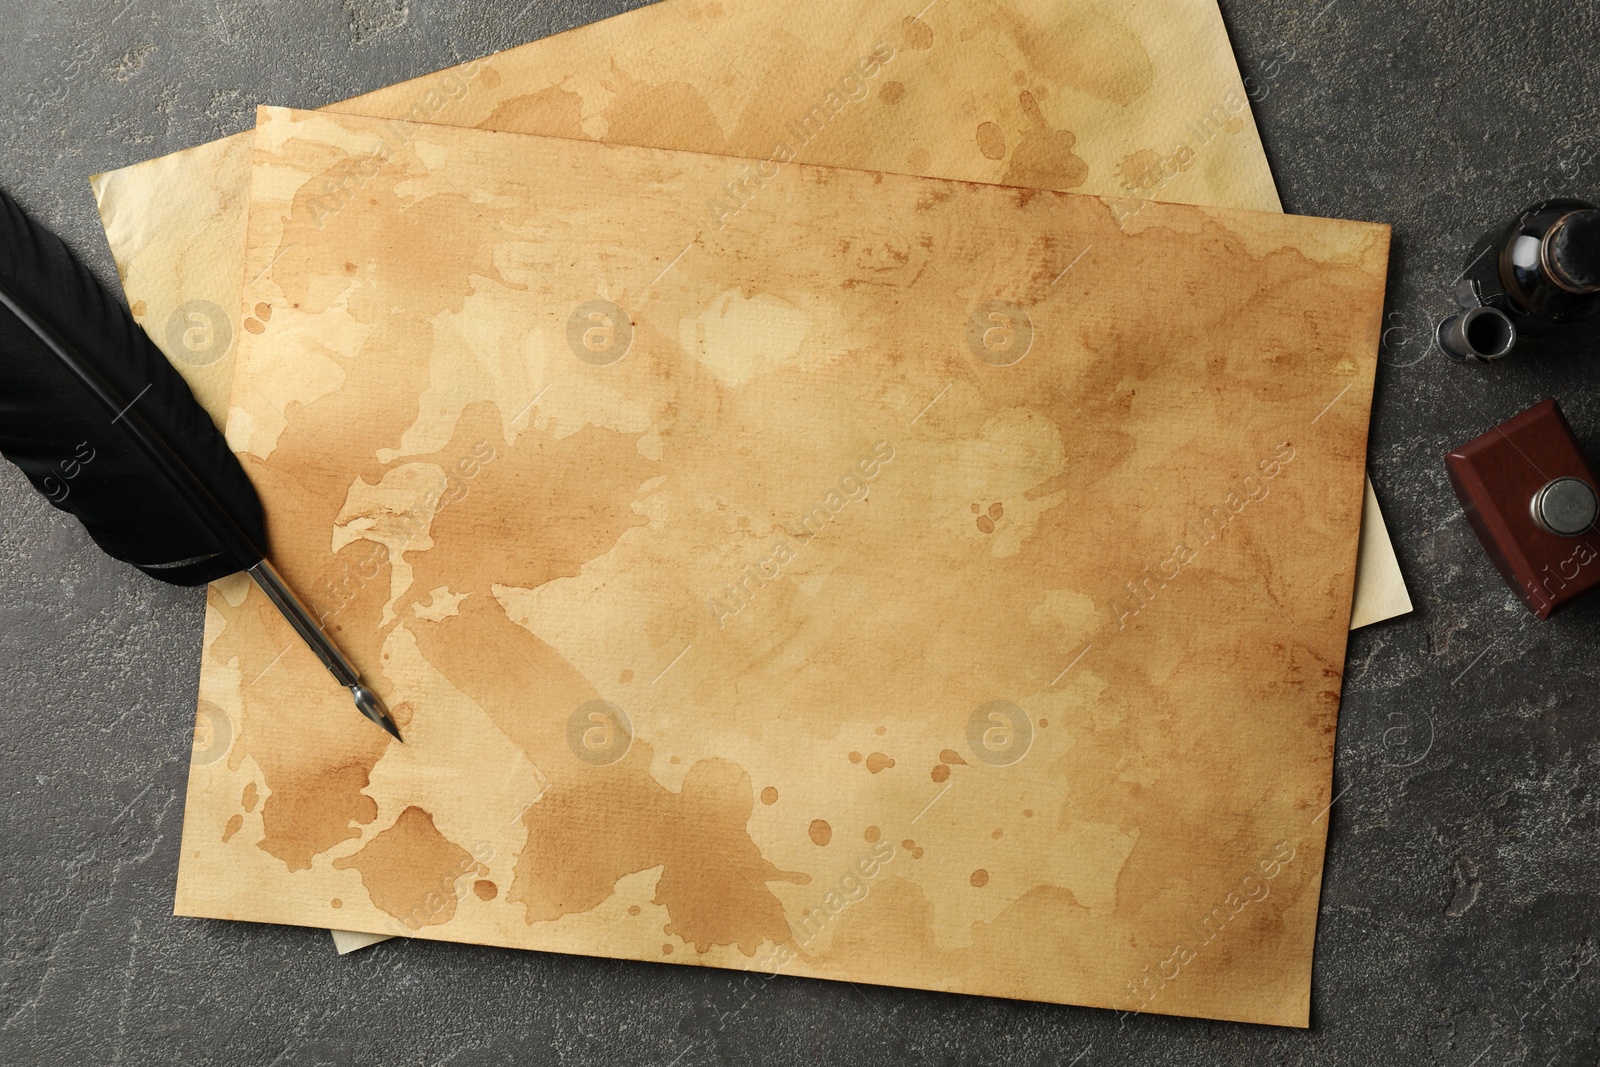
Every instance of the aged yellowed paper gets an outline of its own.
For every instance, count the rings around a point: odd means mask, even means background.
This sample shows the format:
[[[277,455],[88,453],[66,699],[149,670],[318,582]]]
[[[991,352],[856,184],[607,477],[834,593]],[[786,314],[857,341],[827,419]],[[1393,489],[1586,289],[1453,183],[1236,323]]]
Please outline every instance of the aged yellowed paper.
[[[1367,595],[1358,594],[1355,599],[1350,626],[1352,630],[1383,620],[1410,613],[1413,609],[1383,518],[1380,506],[1369,479],[1365,487],[1365,500],[1362,518],[1362,530],[1357,564],[1358,582],[1366,577]]]
[[[1212,0],[1074,2],[946,0],[915,10],[876,0],[814,0],[796,5],[744,0],[699,3],[671,0],[339,104],[352,113],[748,157],[729,163],[722,187],[707,192],[710,218],[760,194],[762,165],[781,143],[803,162],[1178,202],[1276,210],[1279,202],[1218,9]],[[244,134],[97,177],[94,189],[132,308],[221,424],[237,339],[249,134]],[[1406,597],[1385,532],[1371,567],[1359,567],[1353,617],[1376,622]]]
[[[209,607],[201,697],[241,729],[226,758],[193,769],[179,878],[179,912],[1304,1026],[1388,236],[1384,226],[1152,203],[1132,214],[1096,198],[783,164],[746,208],[714,226],[701,213],[729,161],[709,156],[265,108],[256,140],[244,326],[227,434],[266,499],[279,566],[319,606],[404,724],[404,747],[359,720],[259,595],[240,582],[217,583]],[[330,205],[323,179],[351,177],[352,196]]]
[[[917,13],[885,0],[819,0],[781,5],[765,0],[670,0],[338,104],[343,113],[732,155],[724,178],[705,198],[708,218],[760,193],[759,166],[783,143],[803,162],[1130,197],[1275,210],[1279,201],[1215,0],[1182,0],[1157,6],[1129,0],[1063,4],[1042,0],[944,0]],[[221,421],[235,343],[250,135],[245,133],[95,178],[105,228],[135,312],[167,350],[200,399]]]

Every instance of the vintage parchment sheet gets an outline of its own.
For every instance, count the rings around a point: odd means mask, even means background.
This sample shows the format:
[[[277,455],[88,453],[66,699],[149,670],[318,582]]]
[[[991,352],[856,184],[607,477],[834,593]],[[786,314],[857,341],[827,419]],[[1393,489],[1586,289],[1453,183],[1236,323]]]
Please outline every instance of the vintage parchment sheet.
[[[1369,479],[1365,485],[1361,535],[1357,564],[1358,591],[1354,601],[1350,626],[1352,630],[1387,619],[1410,613],[1413,607],[1373,488]]]
[[[279,566],[319,606],[404,724],[403,747],[369,726],[244,580],[217,582],[209,602],[201,713],[240,727],[236,739],[191,774],[178,893],[179,912],[1304,1026],[1388,241],[1384,226],[1095,198],[798,165],[774,166],[759,195],[714,226],[703,201],[727,180],[727,158],[265,108],[255,147],[245,318],[227,434],[267,502]],[[350,175],[349,197],[330,205],[323,179]]]
[[[954,0],[904,7],[882,0],[813,0],[785,5],[763,0],[670,0],[346,102],[338,110],[357,114],[748,157],[753,166],[730,165],[723,189],[708,191],[708,218],[759,192],[753,175],[781,143],[802,162],[1196,204],[1279,210],[1279,201],[1215,0],[1052,2],[1048,0]],[[95,193],[131,306],[221,425],[240,324],[237,314],[250,135],[243,134],[95,178]],[[1380,515],[1370,566],[1359,566],[1353,616],[1369,622],[1411,610]]]

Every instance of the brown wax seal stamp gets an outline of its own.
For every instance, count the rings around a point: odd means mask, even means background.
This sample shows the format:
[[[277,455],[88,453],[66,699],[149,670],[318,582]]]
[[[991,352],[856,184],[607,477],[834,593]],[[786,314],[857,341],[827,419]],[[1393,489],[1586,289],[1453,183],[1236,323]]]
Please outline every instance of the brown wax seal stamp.
[[[1452,485],[1488,556],[1511,587],[1540,619],[1600,583],[1600,533],[1594,526],[1600,511],[1600,494],[1595,477],[1555,399],[1546,399],[1451,452],[1444,460]]]

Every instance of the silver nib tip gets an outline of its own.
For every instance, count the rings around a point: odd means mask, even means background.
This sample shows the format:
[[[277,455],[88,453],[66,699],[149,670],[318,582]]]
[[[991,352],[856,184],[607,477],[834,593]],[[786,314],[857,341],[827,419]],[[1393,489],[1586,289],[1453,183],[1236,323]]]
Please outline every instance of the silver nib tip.
[[[366,717],[403,744],[403,739],[398,729],[381,700],[372,691],[359,684],[348,687],[359,711]]]

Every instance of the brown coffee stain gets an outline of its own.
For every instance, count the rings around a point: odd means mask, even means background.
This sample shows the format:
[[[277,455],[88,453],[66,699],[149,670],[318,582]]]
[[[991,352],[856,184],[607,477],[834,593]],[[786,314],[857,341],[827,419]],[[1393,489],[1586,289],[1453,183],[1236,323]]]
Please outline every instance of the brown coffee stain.
[[[932,48],[934,41],[934,34],[932,28],[925,22],[915,16],[906,16],[901,23],[902,37],[907,47],[917,50],[924,50]]]
[[[669,943],[662,943],[661,950],[663,955],[671,955],[673,952],[673,946]]]
[[[402,738],[404,735],[404,731],[412,722],[417,712],[417,705],[413,702],[408,700],[392,701],[388,706],[391,717],[402,732]]]
[[[843,914],[828,953],[833,959],[859,961],[859,974],[869,981],[896,973],[900,968],[888,957],[897,956],[919,967],[932,967],[940,974],[959,974],[964,969],[966,952],[940,948],[934,938],[935,923],[933,906],[920,885],[902,876],[891,874],[878,882],[866,897]],[[883,951],[886,945],[894,945],[894,954]]]
[[[244,329],[250,333],[259,335],[264,332],[265,326],[259,321],[253,317],[244,319],[243,325]]]
[[[450,665],[450,679],[484,709],[535,764],[543,768],[574,761],[564,742],[564,721],[573,708],[597,695],[593,687],[551,648],[507,616],[492,594],[496,583],[532,589],[550,581],[579,574],[584,564],[610,550],[624,531],[647,521],[628,505],[637,487],[652,475],[652,466],[638,455],[637,438],[590,427],[561,439],[528,431],[513,444],[505,444],[501,414],[493,403],[466,407],[457,423],[453,440],[437,453],[437,460],[451,463],[472,451],[475,442],[494,442],[495,455],[481,464],[462,496],[434,516],[431,531],[437,544],[478,542],[477,531],[515,526],[533,532],[521,517],[532,512],[548,516],[531,545],[525,538],[505,539],[485,552],[451,553],[434,549],[407,555],[414,568],[413,597],[442,584],[468,595],[457,614],[432,622],[415,618],[406,624],[428,662]],[[589,504],[596,485],[605,485],[597,499],[611,498],[612,503]]]
[[[881,829],[875,825],[864,828],[864,839],[869,843],[875,843],[881,838]]]
[[[906,86],[901,82],[892,80],[884,83],[880,88],[878,94],[880,101],[891,105],[896,104],[905,96]]]
[[[858,751],[851,751],[848,755],[848,760],[853,764],[858,764],[862,761],[863,757],[862,753]]]
[[[130,310],[131,314],[136,318],[143,317],[147,312],[147,306],[144,300],[137,300],[132,303]]]
[[[870,773],[875,774],[895,766],[895,760],[880,752],[872,752],[866,758],[866,767]]]
[[[493,584],[535,590],[549,581],[578,575],[583,565],[610,551],[625,531],[649,521],[632,506],[639,487],[659,472],[655,465],[638,454],[639,434],[620,433],[591,425],[564,437],[528,430],[509,445],[498,405],[480,401],[462,411],[451,442],[437,454],[418,459],[454,465],[462,456],[472,455],[476,442],[489,442],[495,456],[481,463],[459,499],[434,514],[430,532],[436,545],[473,544],[471,553],[434,549],[407,554],[415,569],[412,588],[417,596],[442,584],[469,595],[461,610],[476,600],[480,610],[500,611],[493,599]],[[517,527],[516,538],[483,538],[481,530]],[[439,623],[413,623],[415,633],[452,622],[448,618]],[[529,514],[545,516],[539,524],[529,524],[522,519]]]
[[[991,834],[991,838],[997,840],[1001,839],[1004,835],[1004,830],[1001,828],[995,828]]]
[[[264,323],[270,321],[273,311],[271,304],[264,302],[258,302],[254,307],[255,317]]]
[[[936,783],[941,783],[947,780],[950,775],[950,767],[945,764],[941,763],[934,766],[930,773],[932,781]]]
[[[832,835],[832,829],[829,823],[821,819],[814,819],[808,827],[808,835],[813,843],[820,847],[825,847],[830,843]]]
[[[1069,130],[1056,130],[1050,127],[1033,93],[1025,90],[1018,94],[1020,106],[1032,125],[1024,134],[1012,153],[1010,165],[1002,180],[1004,184],[1068,190],[1081,186],[1089,176],[1088,164],[1072,151],[1078,138]]]
[[[624,669],[619,676],[619,682],[623,684],[628,684],[634,679],[634,672],[630,669]]]
[[[763,804],[769,806],[776,803],[779,797],[778,789],[770,785],[763,788],[760,794],[760,799]]]
[[[722,153],[727,145],[727,135],[700,90],[687,82],[673,80],[654,84],[635,79],[613,61],[609,79],[602,79],[602,85],[616,94],[601,113],[607,125],[604,140],[611,143],[677,149],[691,143],[701,152]]]
[[[587,139],[583,127],[583,97],[553,84],[534,93],[509,98],[499,103],[491,113],[477,124],[481,128],[499,131],[522,132],[579,139]]]
[[[481,879],[473,882],[473,892],[480,899],[486,901],[494,899],[498,893],[498,887],[493,881]]]
[[[342,908],[344,902],[339,898],[332,898],[330,901],[330,907],[337,909]]]
[[[254,811],[258,798],[258,791],[256,783],[253,781],[246,784],[242,792],[241,799],[241,803],[247,813]]]
[[[627,911],[630,916],[638,916],[641,912],[641,908],[637,905],[630,905],[627,910]]]
[[[472,855],[439,833],[430,814],[414,805],[404,809],[393,825],[377,834],[353,855],[332,861],[334,869],[356,869],[373,905],[412,929],[446,923],[454,917],[458,902],[457,881],[477,868]]]
[[[654,903],[666,907],[670,919],[663,930],[704,952],[716,945],[731,945],[752,956],[763,941],[786,943],[792,938],[780,901],[765,885],[771,881],[810,882],[806,874],[781,870],[763,858],[745,828],[753,811],[753,790],[748,775],[736,765],[713,757],[692,764],[677,794],[663,788],[649,774],[649,746],[637,741],[624,760],[603,770],[571,773],[556,766],[551,790],[522,816],[529,842],[518,856],[508,902],[523,904],[530,924],[591,910],[613,892],[616,881],[625,875],[660,866]]]
[[[1004,134],[996,123],[989,121],[985,121],[976,128],[976,141],[982,156],[992,160],[998,160],[1004,157],[1006,149]]]
[[[956,765],[965,765],[966,762],[962,756],[953,749],[942,749],[939,755],[940,761],[947,764]]]
[[[390,158],[359,186],[368,203],[356,207],[329,199],[326,189],[359,179],[370,156],[329,152],[326,167],[303,184],[291,203],[273,267],[273,280],[296,311],[318,314],[341,300],[357,322],[404,328],[409,346],[431,338],[431,328],[419,334],[417,328],[445,310],[459,312],[481,278],[515,289],[520,287],[502,277],[495,256],[504,236],[489,212],[453,191],[417,196],[399,193],[400,186],[427,173],[410,146],[392,148]],[[413,382],[375,352],[369,361],[390,372],[389,393],[408,393],[408,404],[385,415],[405,428],[415,422],[417,395]],[[428,247],[428,256],[398,258],[386,253],[394,247]],[[392,442],[378,438],[361,440],[366,447],[339,455],[365,455]],[[310,406],[320,408],[337,396],[351,397],[350,382],[346,388]],[[360,356],[340,361],[347,373],[366,360]],[[362,266],[353,277],[342,269],[351,260]]]
[[[970,884],[975,888],[981,888],[987,885],[990,879],[989,872],[985,869],[977,869],[972,872],[969,878]]]
[[[238,814],[234,814],[228,821],[222,835],[222,841],[226,843],[243,827],[243,817]]]
[[[334,767],[317,769],[302,779],[279,779],[281,785],[271,791],[262,807],[263,837],[257,847],[281,860],[289,871],[310,869],[314,857],[342,842],[360,836],[359,824],[370,823],[377,815],[377,804],[361,791],[368,785],[370,767],[356,761]]]
[[[1125,107],[1149,91],[1154,82],[1154,66],[1138,34],[1094,5],[1076,5],[1066,9],[1052,9],[1047,29],[1031,11],[1001,6],[993,9],[996,21],[1006,31],[1034,74],[1046,84],[1064,86]],[[1061,40],[1073,42],[1070,47],[1060,47]]]
[[[1161,153],[1150,149],[1140,149],[1123,156],[1114,170],[1122,182],[1125,190],[1136,196],[1147,197],[1160,182]]]
[[[905,877],[891,875],[881,880],[867,897],[843,914],[826,959],[836,965],[849,961],[850,973],[868,981],[891,981],[905,966],[929,973],[962,976],[964,987],[982,988],[1024,998],[1032,983],[1027,972],[1062,960],[1073,975],[1087,975],[1094,983],[1121,990],[1127,963],[1095,950],[1090,913],[1066,890],[1048,884],[1035,887],[1002,909],[992,921],[973,923],[970,947],[946,949],[936,940],[934,907],[921,886]],[[885,943],[896,946],[893,954],[880,951]]]

